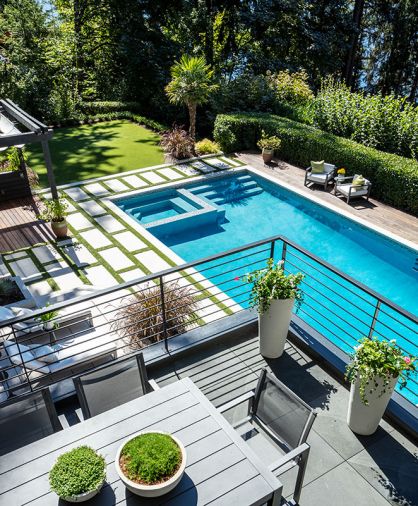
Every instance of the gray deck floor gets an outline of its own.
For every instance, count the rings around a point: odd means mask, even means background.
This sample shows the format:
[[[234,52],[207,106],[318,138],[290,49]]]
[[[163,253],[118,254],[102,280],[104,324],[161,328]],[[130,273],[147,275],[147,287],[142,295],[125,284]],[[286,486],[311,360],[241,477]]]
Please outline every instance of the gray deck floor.
[[[267,366],[281,380],[313,407],[317,408],[318,414],[308,441],[312,447],[300,504],[304,506],[355,506],[418,505],[418,447],[384,421],[373,436],[365,437],[357,436],[351,432],[345,421],[349,393],[347,389],[307,356],[292,345],[288,345],[285,354],[279,359],[267,362],[259,355],[257,338],[237,339],[201,349],[189,356],[174,361],[159,371],[151,371],[151,375],[161,386],[188,375],[213,403],[217,406],[255,387],[260,369]],[[283,481],[286,487],[289,481],[287,476]]]

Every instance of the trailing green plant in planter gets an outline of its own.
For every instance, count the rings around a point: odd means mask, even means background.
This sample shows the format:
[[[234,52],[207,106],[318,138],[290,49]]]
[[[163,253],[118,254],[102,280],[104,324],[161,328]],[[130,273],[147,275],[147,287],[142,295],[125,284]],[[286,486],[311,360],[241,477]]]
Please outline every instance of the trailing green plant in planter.
[[[271,162],[274,154],[274,151],[279,149],[281,145],[281,139],[276,136],[268,136],[263,129],[261,138],[258,140],[257,145],[262,150],[262,154],[264,162],[267,163]]]
[[[411,373],[417,369],[415,363],[418,358],[407,355],[397,346],[395,340],[388,341],[375,338],[370,339],[365,337],[359,341],[359,345],[355,347],[355,351],[352,355],[352,359],[351,363],[347,365],[345,378],[354,384],[359,379],[359,390],[361,399],[365,405],[369,404],[367,394],[373,394],[376,390],[379,397],[387,392],[391,379],[395,378],[399,378],[400,382],[400,388],[404,388]],[[376,382],[377,376],[383,380],[382,385]]]
[[[105,468],[106,464],[104,458],[87,446],[81,446],[59,456],[55,464],[49,474],[49,480],[51,488],[58,496],[70,502],[83,502],[79,496],[84,495],[84,501],[94,496],[100,489],[104,482],[106,477]]]
[[[45,207],[44,211],[38,216],[38,218],[45,221],[49,221],[51,223],[51,227],[54,233],[58,238],[62,237],[66,237],[67,233],[67,227],[66,218],[68,205],[63,199],[60,198],[56,199],[48,200],[43,202]]]
[[[299,286],[305,276],[301,273],[289,274],[284,273],[282,261],[275,263],[271,257],[267,263],[267,267],[248,274],[244,277],[245,282],[252,283],[250,298],[250,305],[258,309],[259,317],[260,354],[268,358],[279,358],[283,353],[291,319],[293,306],[296,301],[298,310],[303,299],[303,293]]]
[[[273,259],[270,258],[267,263],[267,267],[250,273],[245,276],[245,281],[253,284],[250,297],[250,303],[251,307],[256,307],[259,313],[265,313],[269,308],[272,300],[279,299],[294,299],[299,307],[303,300],[303,294],[299,286],[305,276],[301,273],[293,274],[285,274],[283,267],[283,261],[280,261],[275,264]]]
[[[359,341],[359,345],[355,349],[351,362],[346,369],[346,377],[351,383],[350,397],[347,418],[347,423],[353,432],[363,435],[373,434],[376,430],[387,406],[397,383],[400,379],[400,389],[405,386],[410,375],[416,368],[417,357],[406,355],[396,344],[395,340],[388,341],[375,338],[370,339],[365,337]]]
[[[59,315],[59,311],[54,310],[43,313],[38,318],[37,317],[38,321],[42,323],[45,330],[51,330],[58,327],[59,326],[57,322],[54,322],[54,319]],[[46,308],[51,305],[48,302],[45,307]]]

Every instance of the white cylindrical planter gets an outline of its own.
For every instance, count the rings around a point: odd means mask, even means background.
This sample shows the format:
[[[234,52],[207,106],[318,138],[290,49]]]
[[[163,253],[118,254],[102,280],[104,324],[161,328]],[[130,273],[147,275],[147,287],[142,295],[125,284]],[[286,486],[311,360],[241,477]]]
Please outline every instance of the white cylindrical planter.
[[[260,351],[261,355],[267,358],[277,358],[281,356],[284,350],[285,344],[292,315],[292,311],[294,304],[294,299],[276,299],[271,301],[269,309],[264,313],[259,315],[259,323]]]
[[[356,382],[351,384],[350,394],[347,418],[347,423],[352,431],[360,435],[371,435],[377,430],[379,423],[386,409],[397,382],[398,378],[392,378],[386,388],[386,392],[381,395],[383,387],[383,379],[379,377],[377,379],[370,382],[373,387],[373,392],[370,394],[366,387],[366,397],[369,404],[365,405],[361,399],[359,389],[359,379],[357,378]],[[375,388],[375,382],[379,385]]]
[[[63,497],[62,499],[68,502],[72,503],[76,503],[85,502],[91,499],[97,495],[100,491],[104,483],[104,480],[99,486],[97,489],[84,493],[75,496],[67,497]]]

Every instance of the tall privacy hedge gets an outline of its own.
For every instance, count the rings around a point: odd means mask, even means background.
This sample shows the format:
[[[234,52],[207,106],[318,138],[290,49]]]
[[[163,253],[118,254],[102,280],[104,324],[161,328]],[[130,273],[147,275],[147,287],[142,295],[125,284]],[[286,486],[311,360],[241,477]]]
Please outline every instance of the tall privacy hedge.
[[[372,195],[383,202],[412,213],[418,216],[418,165],[417,161],[364,146],[351,140],[336,136],[310,126],[278,116],[261,113],[238,113],[218,115],[215,122],[214,133],[214,138],[221,146],[225,152],[256,148],[256,142],[261,136],[262,129],[269,135],[278,135],[282,140],[279,158],[302,167],[308,167],[311,160],[322,160],[347,169],[348,175],[361,174],[372,181]]]

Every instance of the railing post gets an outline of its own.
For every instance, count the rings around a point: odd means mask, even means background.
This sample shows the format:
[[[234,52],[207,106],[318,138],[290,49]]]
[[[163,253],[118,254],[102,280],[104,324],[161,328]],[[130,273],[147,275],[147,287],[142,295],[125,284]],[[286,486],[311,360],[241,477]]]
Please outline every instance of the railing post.
[[[33,391],[33,388],[31,382],[30,377],[28,372],[24,361],[22,352],[20,348],[16,334],[15,329],[12,324],[12,329],[14,337],[14,341],[17,347],[19,354],[21,363],[21,367],[27,379],[28,384],[31,391]],[[10,357],[10,361],[14,367],[19,367],[18,365],[14,364]]]
[[[283,263],[282,266],[282,267],[284,271],[286,256],[287,248],[287,244],[283,239],[282,254],[282,258],[281,258]]]
[[[368,337],[370,339],[372,338],[377,320],[378,316],[380,310],[381,302],[380,300],[377,300],[373,317],[372,322],[370,326]]]
[[[165,303],[164,290],[163,277],[161,276],[159,277],[160,285],[160,289],[161,307],[162,315],[163,331],[165,348],[168,353],[168,347],[168,342],[167,323],[166,318]]]
[[[275,244],[275,240],[273,239],[271,243],[270,250],[270,258],[274,260]]]

